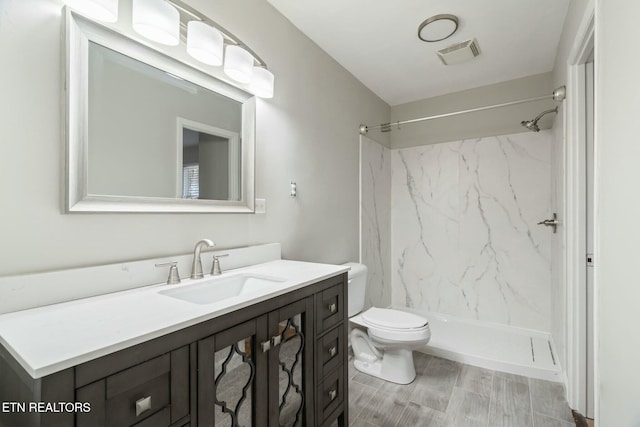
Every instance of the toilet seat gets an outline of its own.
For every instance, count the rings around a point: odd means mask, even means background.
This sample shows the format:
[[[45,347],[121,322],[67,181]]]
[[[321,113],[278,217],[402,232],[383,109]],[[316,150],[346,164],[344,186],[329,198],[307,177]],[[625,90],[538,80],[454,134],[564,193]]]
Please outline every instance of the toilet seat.
[[[373,307],[362,313],[363,323],[367,326],[369,335],[373,338],[377,338],[384,341],[412,343],[418,341],[428,341],[431,335],[428,320],[418,315],[402,311],[391,309],[383,309]]]
[[[370,325],[384,328],[397,329],[411,329],[422,328],[428,324],[428,320],[421,316],[408,312],[392,309],[386,309],[371,307],[362,314],[364,320]]]

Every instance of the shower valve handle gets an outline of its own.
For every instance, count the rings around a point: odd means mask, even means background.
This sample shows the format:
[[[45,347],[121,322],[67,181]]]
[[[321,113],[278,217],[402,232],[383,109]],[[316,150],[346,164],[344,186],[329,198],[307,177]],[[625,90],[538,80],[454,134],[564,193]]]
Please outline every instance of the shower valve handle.
[[[557,219],[557,215],[555,212],[552,219],[546,219],[537,223],[539,225],[541,225],[553,227],[553,233],[555,234],[557,230],[557,226],[559,225],[559,221]]]

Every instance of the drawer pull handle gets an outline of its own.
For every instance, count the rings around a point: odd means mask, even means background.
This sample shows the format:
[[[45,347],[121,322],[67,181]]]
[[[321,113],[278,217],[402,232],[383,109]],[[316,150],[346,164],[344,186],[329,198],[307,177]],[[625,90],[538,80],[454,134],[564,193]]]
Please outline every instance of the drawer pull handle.
[[[276,335],[271,338],[271,343],[273,347],[277,347],[281,342],[281,338],[282,339],[280,335]]]
[[[328,308],[329,312],[334,313],[337,311],[337,305],[334,303],[330,304],[329,303]]]
[[[336,391],[335,389],[328,392],[330,401],[333,401],[337,396],[337,389]]]
[[[328,352],[331,358],[335,356],[337,353],[337,349],[334,345],[333,347],[330,347]]]
[[[138,400],[135,402],[136,416],[140,416],[143,413],[151,409],[151,396],[147,396]]]

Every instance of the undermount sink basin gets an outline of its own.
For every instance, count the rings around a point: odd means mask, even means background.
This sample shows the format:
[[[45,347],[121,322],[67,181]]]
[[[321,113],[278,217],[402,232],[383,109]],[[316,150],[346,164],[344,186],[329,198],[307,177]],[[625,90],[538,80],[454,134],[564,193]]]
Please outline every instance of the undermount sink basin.
[[[266,288],[275,286],[285,281],[285,279],[274,277],[264,276],[252,274],[237,274],[232,276],[203,279],[193,284],[171,289],[160,291],[159,294],[197,304],[208,304],[243,295],[249,295]]]

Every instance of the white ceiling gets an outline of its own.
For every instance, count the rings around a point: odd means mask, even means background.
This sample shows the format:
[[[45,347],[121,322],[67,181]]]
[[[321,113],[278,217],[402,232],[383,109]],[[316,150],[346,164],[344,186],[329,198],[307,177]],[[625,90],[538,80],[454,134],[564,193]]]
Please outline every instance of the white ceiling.
[[[551,71],[566,14],[570,0],[351,0],[267,0],[297,27],[362,82],[391,106],[527,76]],[[443,13],[458,15],[460,24],[457,32],[447,40],[427,44],[417,37],[417,27],[428,17]],[[480,49],[480,56],[462,64],[446,66],[437,58],[435,51],[473,37],[477,38]]]

